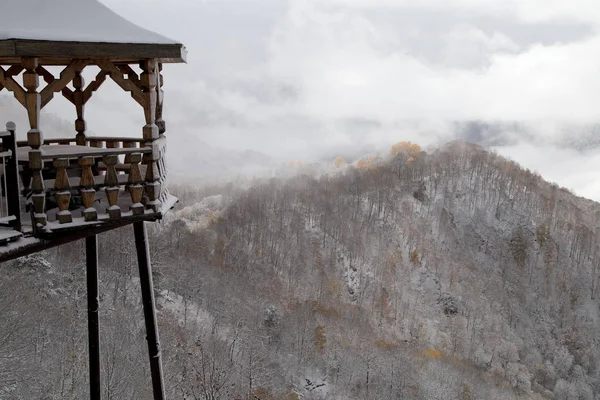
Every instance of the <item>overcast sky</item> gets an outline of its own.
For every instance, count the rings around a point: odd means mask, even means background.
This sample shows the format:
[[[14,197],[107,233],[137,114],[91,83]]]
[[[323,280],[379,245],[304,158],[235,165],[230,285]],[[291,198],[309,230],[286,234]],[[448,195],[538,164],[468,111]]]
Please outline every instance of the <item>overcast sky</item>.
[[[600,2],[589,0],[177,0],[101,0],[106,5],[133,22],[184,43],[189,52],[187,65],[170,65],[165,69],[166,115],[170,141],[181,155],[177,169],[192,152],[194,144],[232,149],[253,149],[291,159],[316,159],[336,152],[381,149],[399,140],[412,140],[425,146],[442,142],[457,136],[496,146],[497,150],[579,194],[600,200],[600,147],[594,144],[593,128],[600,118]],[[99,131],[108,125],[119,131],[138,130],[143,122],[136,104],[125,94],[116,92],[117,103],[108,88],[87,107],[90,129]],[[50,110],[60,112],[60,103]]]

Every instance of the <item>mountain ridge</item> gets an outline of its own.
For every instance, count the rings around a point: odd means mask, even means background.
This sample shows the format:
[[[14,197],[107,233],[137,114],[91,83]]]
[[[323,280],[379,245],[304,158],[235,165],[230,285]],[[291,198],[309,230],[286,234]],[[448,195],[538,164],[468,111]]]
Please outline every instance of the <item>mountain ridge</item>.
[[[294,177],[256,179],[246,189],[231,185],[205,187],[192,192],[179,185],[172,190],[184,203],[161,223],[149,227],[167,384],[171,397],[225,399],[366,399],[594,399],[600,388],[598,340],[598,250],[595,226],[599,203],[578,197],[505,158],[471,144],[453,142],[434,151],[415,154],[400,152],[394,157],[362,168],[344,167],[316,177],[300,173]],[[135,379],[128,385],[111,386],[126,398],[144,392],[148,377],[142,346],[124,349],[143,337],[139,301],[133,293],[135,262],[129,230],[123,229],[99,236],[103,292],[101,320],[110,321],[106,329],[112,337],[101,347],[119,378]],[[32,356],[17,369],[24,376],[48,365],[64,365],[51,370],[43,383],[56,394],[61,382],[71,388],[63,398],[82,398],[86,392],[85,377],[71,368],[87,356],[80,309],[76,318],[52,318],[58,311],[47,305],[41,327],[33,328],[34,320],[23,319],[22,332],[45,332],[47,344],[65,351],[49,352],[29,341],[26,349]],[[42,288],[18,284],[31,299],[22,307],[38,304],[34,292],[47,296],[59,290],[65,296],[60,309],[68,312],[69,299],[80,299],[81,272],[80,244],[43,253],[49,265],[38,269],[18,260],[0,280],[5,287],[29,280]],[[3,392],[28,397],[41,387],[19,385],[18,380]],[[115,347],[116,335],[127,331],[126,341]],[[15,352],[11,345],[0,344],[0,352]],[[141,368],[141,377],[126,373],[133,368]],[[43,288],[46,280],[53,281],[51,291]],[[125,316],[129,322],[119,328],[116,324]],[[66,337],[70,346],[57,346]]]

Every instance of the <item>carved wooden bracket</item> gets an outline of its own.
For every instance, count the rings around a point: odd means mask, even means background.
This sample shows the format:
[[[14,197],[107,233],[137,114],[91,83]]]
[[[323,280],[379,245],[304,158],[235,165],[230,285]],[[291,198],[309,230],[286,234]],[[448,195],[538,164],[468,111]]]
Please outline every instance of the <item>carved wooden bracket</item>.
[[[89,100],[93,93],[94,92],[98,90],[101,85],[105,82],[107,74],[107,72],[103,70],[101,70],[96,76],[95,80],[93,81],[87,86],[83,92],[83,102],[84,104]]]
[[[106,75],[109,73],[102,69],[96,76],[95,80],[89,83],[83,91],[83,99],[82,103],[85,104],[91,97],[93,93],[99,89],[106,79]],[[66,87],[62,89],[62,93],[65,98],[72,103],[76,105],[75,95],[73,91]]]
[[[96,63],[100,68],[110,75],[111,79],[116,83],[124,90],[130,92],[133,99],[143,107],[144,107],[144,96],[139,79],[133,70],[128,66],[118,66],[108,60],[101,60]],[[126,79],[124,75],[128,75]]]
[[[13,93],[14,97],[24,106],[26,106],[25,97],[25,91],[13,78],[14,75],[18,75],[24,68],[20,65],[14,65],[5,70],[0,66],[0,91],[4,88],[8,90]]]
[[[82,71],[86,66],[90,64],[88,60],[75,60],[68,65],[61,73],[59,78],[55,79],[53,75],[42,66],[38,66],[36,69],[36,73],[44,78],[44,80],[49,84],[40,92],[41,98],[41,109],[53,98],[55,92],[61,92],[65,89],[70,90],[65,87],[75,78],[76,73]]]

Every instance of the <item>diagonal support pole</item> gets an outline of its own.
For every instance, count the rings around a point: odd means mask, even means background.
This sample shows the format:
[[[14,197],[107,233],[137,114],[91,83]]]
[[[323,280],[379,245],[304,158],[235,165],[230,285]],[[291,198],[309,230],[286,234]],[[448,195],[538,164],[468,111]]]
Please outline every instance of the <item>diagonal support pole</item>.
[[[87,288],[88,304],[88,328],[89,350],[90,397],[91,400],[100,400],[101,396],[100,363],[99,336],[99,318],[98,311],[99,307],[98,266],[97,235],[93,235],[85,238],[86,244]]]
[[[146,329],[146,336],[148,347],[153,388],[154,400],[163,400],[165,399],[160,346],[158,328],[156,319],[156,315],[149,250],[146,228],[143,221],[133,223],[140,277],[140,281]]]

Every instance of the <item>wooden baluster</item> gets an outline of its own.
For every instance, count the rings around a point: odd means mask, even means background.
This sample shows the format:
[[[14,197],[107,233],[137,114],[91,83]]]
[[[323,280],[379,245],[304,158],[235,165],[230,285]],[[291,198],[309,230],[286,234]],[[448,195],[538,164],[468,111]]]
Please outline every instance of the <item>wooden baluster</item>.
[[[159,138],[159,130],[156,124],[156,100],[157,95],[156,88],[157,81],[156,72],[156,62],[153,60],[147,60],[140,63],[143,72],[140,77],[140,82],[143,89],[143,101],[146,124],[143,128],[143,137],[145,141],[145,146],[152,147],[153,152],[144,154],[143,160],[147,167],[145,181],[145,186],[147,198],[146,207],[156,212],[160,211],[161,205],[159,198],[161,189],[159,179],[160,177],[158,167],[159,155],[153,142]]]
[[[118,155],[107,155],[103,157],[103,161],[107,168],[105,178],[105,192],[109,206],[106,210],[110,218],[121,218],[121,210],[117,203],[118,203],[119,187],[118,178],[115,166],[118,161]]]
[[[83,213],[85,221],[93,221],[97,220],[97,212],[94,206],[96,192],[94,188],[95,183],[91,167],[94,165],[94,158],[90,156],[84,156],[79,159],[79,164],[82,168],[82,171],[80,183],[80,191],[85,209]]]
[[[73,92],[73,102],[76,108],[77,118],[75,122],[75,130],[77,131],[76,138],[76,144],[84,147],[86,140],[86,123],[84,119],[85,102],[83,89],[84,89],[85,82],[81,74],[81,70],[77,70],[75,73],[75,76],[73,80],[73,86],[75,90]]]
[[[33,149],[29,152],[29,169],[31,176],[31,191],[32,189],[31,202],[33,207],[34,219],[34,223],[37,224],[46,225],[47,219],[45,212],[46,198],[45,187],[43,177],[41,172],[44,166],[44,162],[42,159],[42,151],[39,143],[40,135],[38,135],[39,131],[35,132],[30,131],[28,134],[28,142]]]
[[[133,153],[129,155],[130,159],[130,170],[128,180],[128,190],[129,190],[132,202],[130,209],[134,215],[139,215],[144,214],[145,207],[142,203],[143,189],[143,180],[140,171],[139,165],[142,160],[142,153]]]
[[[22,58],[22,65],[25,69],[23,76],[23,80],[24,86],[27,91],[25,94],[25,103],[29,119],[30,129],[27,133],[28,144],[31,148],[29,155],[29,168],[31,176],[31,188],[32,192],[31,201],[33,208],[33,224],[45,226],[47,222],[47,217],[45,213],[45,201],[46,197],[42,171],[44,164],[42,157],[42,151],[40,148],[43,143],[43,137],[42,133],[39,129],[39,120],[41,104],[41,97],[37,90],[39,83],[39,78],[35,70],[38,65],[38,58]]]
[[[123,144],[123,148],[136,148],[136,145],[137,143],[133,141],[124,141]],[[128,165],[131,164],[131,156],[130,154],[126,154],[124,160],[124,164]]]
[[[120,141],[116,140],[107,140],[106,143],[106,148],[109,149],[113,149],[120,148]],[[117,164],[119,161],[117,157],[117,159]]]
[[[164,94],[162,89],[163,85],[162,63],[156,63],[156,77],[157,81],[156,90],[157,94],[156,109],[156,124],[158,127],[160,136],[165,134],[166,130],[166,124],[163,118],[163,98]]]
[[[106,148],[112,149],[115,148],[120,148],[120,141],[116,140],[107,140],[106,143]]]
[[[56,169],[56,175],[54,188],[56,192],[55,197],[59,211],[57,214],[57,220],[62,224],[72,222],[72,215],[69,209],[71,194],[69,190],[70,186],[66,170],[69,165],[69,160],[65,158],[60,158],[53,161]]]
[[[98,148],[102,148],[104,142],[99,140],[93,140],[93,139],[89,141],[90,145],[90,147]]]

